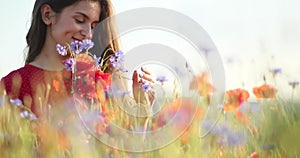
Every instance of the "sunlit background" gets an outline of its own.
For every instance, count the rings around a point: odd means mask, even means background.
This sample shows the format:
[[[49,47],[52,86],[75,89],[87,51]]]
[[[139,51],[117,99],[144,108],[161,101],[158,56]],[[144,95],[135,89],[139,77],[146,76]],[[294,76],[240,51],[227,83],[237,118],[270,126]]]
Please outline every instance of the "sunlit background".
[[[280,68],[283,72],[276,77],[276,84],[280,87],[287,87],[289,81],[300,81],[300,49],[299,45],[300,41],[300,1],[296,0],[229,0],[225,1],[211,0],[188,0],[184,1],[180,0],[112,0],[116,13],[136,8],[145,7],[159,7],[172,9],[188,16],[198,22],[207,32],[213,40],[221,55],[225,66],[226,80],[226,89],[236,88],[240,87],[248,89],[252,87],[263,83],[263,77],[265,74],[267,82],[275,82],[271,76],[269,70],[276,68]],[[23,0],[18,2],[10,1],[1,1],[1,7],[0,14],[2,22],[0,26],[1,34],[0,38],[2,53],[0,53],[0,77],[4,76],[10,72],[24,65],[24,51],[26,46],[25,37],[30,25],[30,18],[34,0]],[[124,50],[131,48],[134,41],[122,41]],[[287,94],[291,91],[287,88],[283,88],[282,93]]]

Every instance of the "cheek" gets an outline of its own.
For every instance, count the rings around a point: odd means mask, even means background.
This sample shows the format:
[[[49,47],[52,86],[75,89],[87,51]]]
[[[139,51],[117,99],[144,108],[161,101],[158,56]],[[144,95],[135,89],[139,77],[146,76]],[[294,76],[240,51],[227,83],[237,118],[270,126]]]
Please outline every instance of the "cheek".
[[[55,40],[59,43],[64,44],[72,41],[72,37],[76,36],[79,32],[80,34],[80,27],[77,25],[73,23],[69,22],[64,22],[58,23],[52,27],[52,35],[54,39]]]
[[[66,22],[61,23],[60,30],[61,28],[61,33],[66,34],[64,35],[68,34],[72,34],[76,33],[80,31],[80,29],[79,25],[78,25],[74,23],[65,21]]]

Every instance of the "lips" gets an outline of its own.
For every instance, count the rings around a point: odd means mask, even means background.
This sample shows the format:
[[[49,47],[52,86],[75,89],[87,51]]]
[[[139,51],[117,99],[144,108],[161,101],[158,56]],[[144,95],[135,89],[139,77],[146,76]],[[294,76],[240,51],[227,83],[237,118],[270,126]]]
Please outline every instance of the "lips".
[[[79,39],[72,37],[73,41],[82,41],[82,39]]]

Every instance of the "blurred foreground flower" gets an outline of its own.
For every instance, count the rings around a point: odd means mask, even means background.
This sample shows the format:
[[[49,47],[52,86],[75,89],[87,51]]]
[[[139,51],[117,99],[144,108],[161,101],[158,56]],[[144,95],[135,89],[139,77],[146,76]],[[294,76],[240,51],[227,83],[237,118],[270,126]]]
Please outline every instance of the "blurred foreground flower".
[[[160,112],[155,121],[156,128],[162,128],[166,125],[172,123],[176,130],[175,133],[178,132],[183,132],[184,130],[184,134],[178,139],[180,140],[182,144],[186,144],[190,142],[189,127],[191,122],[194,117],[194,116],[199,117],[196,115],[200,114],[201,110],[197,114],[198,110],[196,108],[196,104],[191,99],[185,98],[178,98],[176,99],[175,99],[167,105],[165,105],[164,109]]]
[[[267,98],[271,98],[271,99],[275,97],[276,93],[276,89],[272,86],[267,84],[265,84],[259,87],[255,87],[253,88],[253,92],[257,99],[261,99],[262,98],[266,99]]]
[[[73,83],[73,87],[76,93],[82,95],[80,96],[85,97],[88,99],[98,100],[101,95],[101,94],[108,90],[112,83],[112,79],[110,74],[106,73],[104,73],[99,69],[96,68],[93,58],[88,55],[84,54],[80,54],[77,56],[76,63],[76,79],[74,85]],[[97,87],[98,84],[101,87]]]
[[[255,152],[251,153],[252,154],[248,157],[251,158],[259,158],[259,156],[257,152]]]
[[[205,72],[199,75],[194,77],[190,84],[190,89],[193,90],[197,90],[199,95],[202,96],[208,97],[213,93],[214,89],[214,88],[210,82],[209,81],[209,74]]]
[[[232,112],[238,109],[242,104],[242,103],[247,102],[248,98],[249,98],[249,94],[247,90],[242,89],[238,88],[239,89],[230,90],[226,92],[225,96],[226,104],[224,104],[224,111],[227,112]]]
[[[18,99],[10,99],[10,103],[13,105],[19,106],[23,105],[22,101],[21,100],[17,98]]]
[[[200,125],[202,129],[209,130],[211,130],[210,134],[212,134],[209,136],[212,136],[214,141],[213,143],[219,145],[220,147],[227,146],[238,146],[244,144],[246,141],[246,136],[243,132],[236,129],[230,126],[225,122],[221,122],[214,126],[214,121],[202,121]],[[212,126],[213,126],[215,127],[211,129]]]

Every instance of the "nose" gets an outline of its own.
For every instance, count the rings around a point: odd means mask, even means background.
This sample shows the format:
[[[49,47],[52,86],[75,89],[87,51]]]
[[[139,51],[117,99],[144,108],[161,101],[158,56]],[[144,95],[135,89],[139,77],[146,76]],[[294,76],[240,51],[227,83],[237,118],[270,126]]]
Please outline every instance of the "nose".
[[[81,32],[81,33],[85,40],[86,39],[92,39],[92,29],[90,25],[86,25],[82,31]]]

